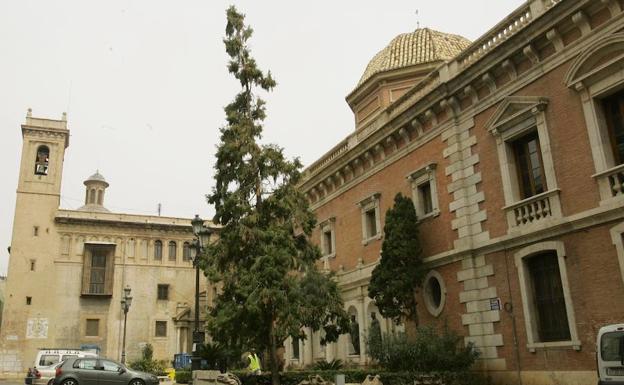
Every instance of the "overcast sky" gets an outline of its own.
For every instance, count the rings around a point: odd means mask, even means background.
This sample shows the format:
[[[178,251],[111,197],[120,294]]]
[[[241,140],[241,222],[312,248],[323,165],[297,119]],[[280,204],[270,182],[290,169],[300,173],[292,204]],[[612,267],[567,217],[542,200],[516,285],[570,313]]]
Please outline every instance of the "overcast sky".
[[[227,58],[222,43],[225,24],[225,10],[233,1],[210,0],[194,1],[88,1],[2,0],[0,10],[0,274],[6,274],[11,233],[22,139],[20,127],[30,106],[35,117],[59,118],[67,110],[71,139],[65,155],[61,207],[71,209],[81,207],[84,195],[83,180],[99,169],[110,184],[104,204],[112,211],[156,215],[158,203],[162,203],[162,215],[191,217],[195,212],[208,219],[213,212],[203,198],[213,184],[213,163],[219,128],[224,122],[223,108],[239,89],[225,68]],[[280,144],[290,157],[298,156],[307,166],[355,129],[353,115],[344,98],[356,84],[369,60],[396,35],[416,29],[418,25],[475,39],[524,2],[516,0],[365,1],[361,0],[269,1],[234,1],[255,31],[252,41],[252,52],[262,69],[271,70],[279,85],[266,99],[268,103],[264,141]]]

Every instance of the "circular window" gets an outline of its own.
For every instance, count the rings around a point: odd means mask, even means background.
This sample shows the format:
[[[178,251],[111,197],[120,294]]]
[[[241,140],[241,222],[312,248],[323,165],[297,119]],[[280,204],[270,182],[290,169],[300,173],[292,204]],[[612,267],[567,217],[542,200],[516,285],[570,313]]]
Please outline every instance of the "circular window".
[[[427,309],[432,315],[437,317],[442,311],[445,303],[446,289],[441,275],[436,271],[431,270],[424,279],[424,295],[425,305]]]

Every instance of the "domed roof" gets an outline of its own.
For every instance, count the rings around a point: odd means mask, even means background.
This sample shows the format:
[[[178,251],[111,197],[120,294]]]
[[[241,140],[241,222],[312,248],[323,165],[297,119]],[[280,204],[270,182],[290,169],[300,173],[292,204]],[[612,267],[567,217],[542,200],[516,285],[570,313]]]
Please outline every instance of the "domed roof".
[[[85,186],[88,182],[100,182],[106,184],[107,188],[108,186],[108,184],[103,176],[99,173],[99,169],[98,171],[85,180],[84,182]]]
[[[388,45],[374,56],[367,66],[365,71],[358,83],[359,86],[376,74],[382,72],[398,69],[420,64],[450,60],[470,45],[472,43],[467,39],[458,35],[444,33],[426,28],[422,28],[410,33],[402,34],[393,39]]]

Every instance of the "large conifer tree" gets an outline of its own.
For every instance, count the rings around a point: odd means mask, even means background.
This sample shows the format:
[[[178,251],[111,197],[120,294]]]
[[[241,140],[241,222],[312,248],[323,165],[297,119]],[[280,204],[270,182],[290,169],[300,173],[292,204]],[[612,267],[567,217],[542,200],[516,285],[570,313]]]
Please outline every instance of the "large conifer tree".
[[[253,348],[269,352],[273,384],[279,384],[277,350],[288,336],[301,337],[301,328],[324,329],[326,341],[336,340],[347,319],[337,284],[327,275],[317,271],[316,263],[320,256],[319,249],[308,240],[315,225],[315,218],[304,195],[297,189],[301,166],[299,160],[289,161],[278,146],[260,144],[266,103],[256,93],[261,90],[270,91],[276,84],[270,73],[266,74],[259,69],[249,50],[248,43],[253,30],[244,23],[244,16],[232,6],[228,9],[225,43],[226,51],[230,58],[228,70],[240,82],[241,91],[225,108],[227,124],[221,130],[221,141],[217,148],[216,185],[207,201],[215,206],[214,222],[222,225],[219,240],[210,247],[204,259],[206,272],[212,281],[220,283],[220,292],[211,310],[208,327],[213,339],[228,346],[244,349]]]
[[[368,294],[375,302],[380,312],[384,317],[392,319],[397,323],[405,319],[418,326],[417,300],[415,296],[417,288],[421,286],[425,272],[422,261],[422,251],[418,236],[418,224],[417,217],[412,200],[399,193],[394,197],[394,206],[387,211],[384,229],[384,240],[382,246],[380,263],[373,270],[368,290]]]

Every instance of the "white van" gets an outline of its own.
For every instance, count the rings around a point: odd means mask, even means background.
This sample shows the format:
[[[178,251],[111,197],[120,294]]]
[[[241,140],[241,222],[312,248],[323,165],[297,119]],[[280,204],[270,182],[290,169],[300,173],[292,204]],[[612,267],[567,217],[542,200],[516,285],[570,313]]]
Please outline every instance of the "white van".
[[[34,364],[34,368],[38,369],[51,366],[72,357],[97,357],[97,354],[93,352],[79,349],[48,348],[43,348],[38,351]]]
[[[624,324],[615,324],[601,327],[597,336],[597,367],[599,379],[598,385],[624,385]]]

